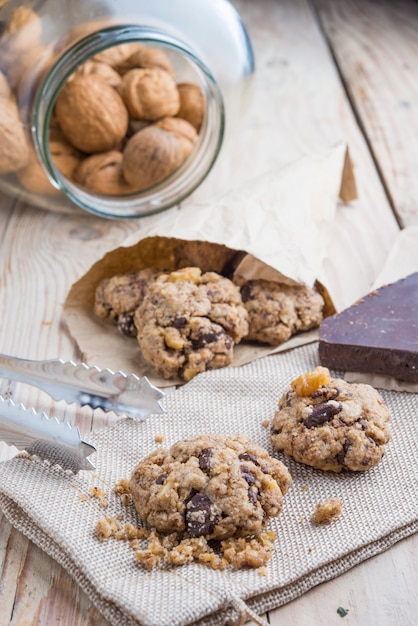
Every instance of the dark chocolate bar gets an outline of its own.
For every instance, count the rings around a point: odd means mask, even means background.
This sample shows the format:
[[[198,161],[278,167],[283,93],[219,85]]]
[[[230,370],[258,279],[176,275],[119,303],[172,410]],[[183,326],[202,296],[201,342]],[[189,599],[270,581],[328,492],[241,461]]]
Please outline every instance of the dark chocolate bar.
[[[389,375],[401,380],[418,383],[418,271],[402,279],[373,291],[350,307],[323,320],[320,326],[319,355],[321,364],[330,368]]]

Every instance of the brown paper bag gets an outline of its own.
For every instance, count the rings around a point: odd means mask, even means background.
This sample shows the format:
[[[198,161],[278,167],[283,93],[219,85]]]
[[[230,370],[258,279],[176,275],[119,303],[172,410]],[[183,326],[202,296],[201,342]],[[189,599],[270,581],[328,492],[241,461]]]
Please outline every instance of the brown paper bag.
[[[133,234],[119,247],[98,260],[83,277],[72,286],[64,306],[64,313],[67,324],[82,353],[84,361],[90,364],[148,377],[153,383],[161,387],[179,383],[181,381],[165,380],[143,361],[136,339],[124,336],[108,321],[97,318],[93,312],[95,288],[102,279],[120,273],[150,267],[166,270],[193,265],[227,275],[235,272],[247,279],[262,278],[279,282],[318,287],[326,301],[325,316],[336,311],[326,286],[318,283],[317,278],[327,248],[326,225],[334,216],[338,199],[343,193],[345,176],[352,180],[352,173],[347,166],[346,145],[340,144],[325,153],[306,157],[276,172],[270,172],[227,194],[210,204],[191,205],[146,219],[142,224],[141,232]],[[277,348],[260,344],[244,342],[235,347],[234,366],[242,365],[262,356],[313,341],[318,337],[317,329],[296,335]],[[355,199],[345,189],[344,198]]]

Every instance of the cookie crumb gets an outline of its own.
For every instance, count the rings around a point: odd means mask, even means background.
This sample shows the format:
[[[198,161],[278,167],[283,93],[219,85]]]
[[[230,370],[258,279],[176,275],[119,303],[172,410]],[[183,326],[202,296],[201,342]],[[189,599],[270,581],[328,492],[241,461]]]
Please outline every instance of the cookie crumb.
[[[125,493],[130,493],[129,484],[129,479],[122,479],[115,485],[114,490],[114,492],[118,494]]]
[[[154,531],[149,531],[144,528],[135,526],[129,523],[122,525],[118,519],[106,517],[96,523],[96,533],[100,542],[112,538],[118,540],[128,540],[135,553],[135,557],[142,567],[148,570],[164,565],[180,566],[192,562],[203,564],[214,570],[223,570],[229,567],[233,569],[258,569],[260,575],[267,575],[266,565],[272,555],[274,542],[277,536],[274,531],[266,531],[257,536],[237,538],[231,538],[221,541],[214,542],[203,537],[186,538],[179,541],[179,537],[174,533],[164,536]]]
[[[222,541],[221,544],[225,560],[235,569],[252,568],[259,568],[265,566],[272,554],[274,542],[277,536],[275,532],[271,531],[267,531],[251,538],[240,538],[236,539],[232,538]]]
[[[87,495],[83,493],[79,493],[79,500],[84,502],[89,500],[87,499],[89,499]]]
[[[304,492],[308,491],[308,487],[306,485],[302,485],[301,490]]]
[[[101,506],[106,507],[104,508],[108,507],[108,502],[106,493],[101,489],[98,487],[90,487],[89,491],[91,495],[91,497],[98,499]]]
[[[318,503],[316,509],[311,518],[311,520],[314,524],[321,525],[330,524],[335,520],[341,515],[343,502],[339,499],[335,498],[328,498],[322,502]]]
[[[270,424],[270,420],[267,419],[262,422],[262,426],[265,428],[269,428]]]
[[[127,507],[132,503],[132,497],[129,488],[129,479],[122,479],[114,486],[114,492],[119,496],[121,504]]]
[[[114,537],[121,527],[120,522],[114,518],[107,517],[98,521],[96,525],[96,531],[99,541],[103,541],[111,537]]]
[[[154,439],[155,443],[163,443],[165,441],[165,437],[162,435],[157,434]]]

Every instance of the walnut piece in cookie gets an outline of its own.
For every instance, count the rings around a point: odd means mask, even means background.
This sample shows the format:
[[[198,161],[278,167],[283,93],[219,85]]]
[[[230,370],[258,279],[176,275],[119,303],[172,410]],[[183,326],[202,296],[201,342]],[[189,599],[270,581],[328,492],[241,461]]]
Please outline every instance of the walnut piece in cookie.
[[[248,330],[247,313],[240,296],[239,289],[229,280],[214,272],[203,273],[198,267],[188,267],[168,273],[163,273],[150,284],[141,305],[135,311],[134,321],[138,331],[138,342],[144,359],[167,379],[179,377],[187,382],[196,375],[207,370],[225,367],[232,362],[234,345],[246,335]]]
[[[108,319],[114,322],[120,331],[126,335],[136,337],[137,332],[136,327],[133,322],[134,312],[137,307],[141,304],[149,284],[159,273],[155,268],[146,268],[144,269],[123,273],[102,279],[96,288],[95,294],[94,311],[95,315],[103,319]]]
[[[341,499],[335,498],[327,498],[327,499],[319,503],[311,517],[311,521],[315,524],[320,525],[330,524],[334,521],[341,515],[343,503]]]
[[[330,376],[327,384],[322,384],[323,372],[313,372],[305,374],[305,380],[317,380],[319,384],[311,386],[310,395],[299,395],[297,378],[281,398],[271,426],[271,441],[274,450],[283,453],[296,461],[322,470],[338,472],[342,470],[363,471],[376,466],[383,456],[384,446],[391,439],[390,422],[390,413],[377,390],[366,384],[351,384],[341,379],[335,379]]]
[[[290,473],[282,462],[270,456],[267,451],[242,435],[226,436],[209,434],[178,442],[169,449],[157,449],[137,465],[133,472],[130,483],[130,490],[137,510],[142,520],[152,529],[163,534],[176,533],[178,539],[205,537],[207,540],[257,536],[264,530],[269,519],[282,513],[283,496],[288,490],[291,483]]]
[[[260,279],[247,281],[237,276],[233,281],[240,286],[242,299],[249,315],[249,331],[247,339],[276,346],[288,340],[294,334],[318,326],[323,318],[324,300],[317,290],[302,286],[293,286]]]

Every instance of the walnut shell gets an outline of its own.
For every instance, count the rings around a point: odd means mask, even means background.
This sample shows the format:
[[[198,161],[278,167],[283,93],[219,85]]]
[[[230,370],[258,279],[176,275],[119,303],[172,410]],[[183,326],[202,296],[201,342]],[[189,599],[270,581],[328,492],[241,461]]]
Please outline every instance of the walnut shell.
[[[29,158],[29,146],[23,126],[20,120],[16,104],[13,99],[1,97],[0,100],[0,174],[14,172],[25,166]]]
[[[66,141],[64,135],[58,122],[56,118],[55,112],[53,112],[50,121],[48,131],[48,138],[50,142],[55,141]]]
[[[34,193],[45,195],[56,195],[60,193],[60,189],[56,188],[50,181],[33,148],[31,148],[29,161],[25,168],[17,172],[18,179],[25,188]],[[73,179],[74,173],[80,162],[81,154],[65,141],[51,141],[49,146],[52,160],[56,166],[65,177],[69,179]]]
[[[122,75],[131,69],[136,68],[149,69],[158,68],[166,71],[175,79],[175,72],[172,64],[169,58],[165,52],[159,48],[153,46],[139,45],[135,51],[124,61],[118,65],[117,69]]]
[[[92,20],[75,26],[68,30],[56,40],[54,41],[53,50],[60,56],[61,53],[75,43],[89,35],[104,29],[112,25],[112,18],[102,18],[100,19]]]
[[[176,83],[172,76],[164,70],[156,69],[132,69],[125,74],[118,90],[129,112],[130,118],[154,121],[166,116],[175,116],[179,110],[180,104],[180,98]]]
[[[81,65],[69,79],[70,81],[75,77],[92,75],[99,76],[105,80],[111,87],[116,88],[118,87],[122,79],[118,72],[112,68],[109,64],[94,60],[89,60]]]
[[[31,9],[21,5],[14,10],[4,30],[3,35],[0,41],[0,68],[8,74],[19,60],[21,55],[40,45],[40,40],[42,28],[42,22],[38,15]]]
[[[63,139],[59,140],[50,140],[49,147],[52,159],[55,165],[66,178],[73,180],[75,171],[79,165],[82,157],[79,151]]]
[[[75,173],[75,178],[76,182],[92,191],[108,195],[122,195],[131,193],[135,190],[127,183],[123,176],[122,169],[123,153],[116,151],[109,151],[109,152],[97,154],[91,156],[82,161]]]
[[[180,83],[177,85],[180,97],[180,107],[176,116],[190,122],[199,133],[206,108],[205,98],[199,86],[192,83]]]
[[[39,161],[33,148],[30,149],[30,157],[27,165],[17,173],[18,181],[28,190],[34,193],[44,195],[57,195],[60,191],[52,185]]]
[[[171,117],[166,117],[154,123],[154,125],[170,132],[177,138],[183,150],[183,159],[185,160],[191,152],[197,140],[198,135],[195,128],[187,121],[179,118]]]
[[[0,97],[3,97],[7,99],[11,97],[11,90],[7,79],[5,75],[0,71]]]
[[[42,29],[41,19],[39,17],[33,10],[20,4],[12,13],[3,33],[4,36],[9,35],[14,35],[29,27],[31,29],[25,34],[26,38],[30,31],[33,37],[33,39],[29,42],[28,40],[28,45],[32,45],[35,41],[39,41]]]
[[[179,142],[173,134],[161,128],[151,125],[132,136],[128,141],[124,150],[122,166],[124,178],[137,192],[146,189],[162,181],[179,167],[183,161],[183,150]]]
[[[126,60],[138,49],[143,47],[143,44],[137,43],[125,43],[112,46],[92,57],[92,60],[99,61],[108,64],[119,72],[119,66],[123,65]]]
[[[21,52],[15,59],[14,63],[9,66],[7,73],[10,85],[20,103],[22,97],[20,91],[21,83],[29,77],[31,77],[32,84],[36,79],[38,71],[38,65],[45,56],[47,49],[41,44],[29,49]]]
[[[138,132],[142,130],[146,127],[152,124],[152,122],[141,120],[134,120],[130,119],[129,121],[128,128],[128,138]]]
[[[55,109],[57,119],[66,138],[73,146],[86,153],[102,152],[114,149],[125,136],[128,128],[128,112],[122,100],[117,91],[108,85],[104,79],[99,76],[88,75],[74,78],[66,83],[58,96]]]
[[[10,73],[14,82],[14,86],[19,104],[19,110],[22,121],[28,126],[31,124],[33,95],[37,90],[40,84],[54,63],[57,59],[52,52],[52,46],[46,46],[39,45],[32,50],[23,54]]]

